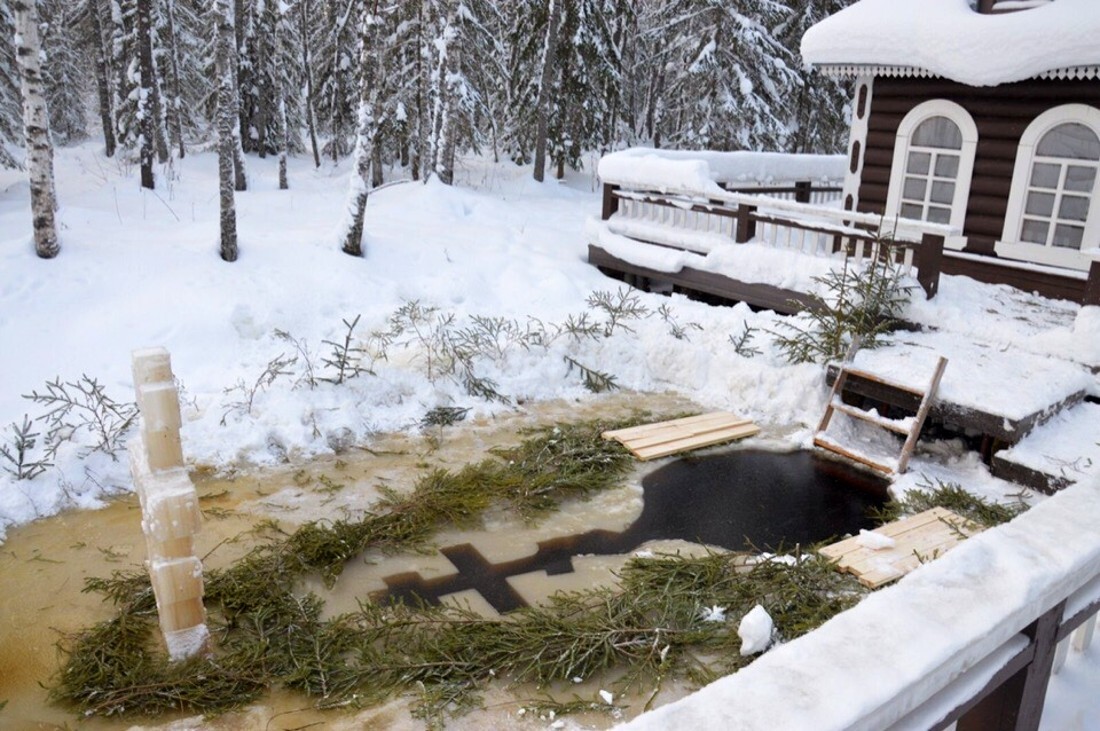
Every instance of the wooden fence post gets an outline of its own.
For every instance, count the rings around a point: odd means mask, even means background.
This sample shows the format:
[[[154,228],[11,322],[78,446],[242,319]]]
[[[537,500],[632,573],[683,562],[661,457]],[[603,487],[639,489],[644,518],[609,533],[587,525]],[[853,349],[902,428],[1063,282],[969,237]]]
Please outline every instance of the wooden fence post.
[[[619,186],[608,183],[603,183],[602,220],[607,220],[618,211],[619,205],[619,198],[614,194],[618,191]]]
[[[746,204],[739,204],[737,208],[736,217],[735,243],[745,243],[756,237],[756,222],[754,216],[758,207]]]
[[[195,556],[193,536],[200,529],[201,517],[196,490],[184,466],[180,438],[181,421],[178,394],[172,374],[169,354],[164,348],[150,348],[132,353],[132,367],[137,401],[141,415],[141,429],[129,446],[131,469],[142,508],[142,525],[147,547],[147,566],[156,599],[161,630],[171,659],[175,661],[207,653],[210,648],[203,601],[203,573],[201,561]]]
[[[1100,305],[1100,255],[1091,262],[1082,303],[1084,305],[1091,305],[1096,306]]]
[[[1032,654],[1029,663],[987,695],[957,721],[956,731],[1038,731],[1047,690],[1053,666],[1059,625],[1062,619],[1066,603],[1064,599],[1023,631],[1030,637]]]

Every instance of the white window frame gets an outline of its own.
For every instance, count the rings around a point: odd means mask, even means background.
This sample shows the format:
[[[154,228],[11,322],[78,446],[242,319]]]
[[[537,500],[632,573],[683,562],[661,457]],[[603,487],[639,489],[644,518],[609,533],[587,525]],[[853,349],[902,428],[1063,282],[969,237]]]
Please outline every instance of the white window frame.
[[[1050,109],[1038,116],[1027,128],[1021,137],[1016,158],[1001,240],[996,243],[995,250],[1000,256],[1042,264],[1088,271],[1093,261],[1082,250],[1095,247],[1100,239],[1100,173],[1094,185],[1080,250],[1022,242],[1018,240],[1037,144],[1048,132],[1061,124],[1072,123],[1084,124],[1100,137],[1100,109],[1082,104],[1067,104]]]
[[[978,137],[977,127],[971,115],[959,104],[943,99],[935,99],[918,104],[901,120],[896,135],[886,207],[889,216],[900,216],[901,200],[907,166],[911,137],[921,123],[932,117],[946,117],[956,124],[962,136],[959,165],[955,181],[955,190],[951,206],[949,225],[959,231],[960,235],[946,237],[944,247],[959,250],[966,246],[966,237],[962,235],[967,209]]]

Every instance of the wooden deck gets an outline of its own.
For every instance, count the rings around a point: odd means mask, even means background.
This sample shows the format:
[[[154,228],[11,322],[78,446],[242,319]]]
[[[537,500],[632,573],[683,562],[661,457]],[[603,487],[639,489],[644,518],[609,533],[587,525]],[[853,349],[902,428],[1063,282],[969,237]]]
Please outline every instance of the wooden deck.
[[[697,298],[724,301],[730,303],[744,302],[755,308],[767,309],[784,314],[794,314],[805,309],[823,307],[821,300],[808,294],[765,284],[743,282],[724,275],[686,267],[675,273],[663,272],[630,263],[612,255],[599,246],[590,243],[588,250],[588,261],[604,273],[645,291],[666,291],[670,289]]]
[[[897,579],[926,562],[935,559],[967,538],[981,531],[981,527],[946,509],[937,507],[914,516],[889,523],[873,531],[871,536],[855,536],[819,549],[820,554],[834,560],[839,571],[855,575],[862,584],[873,589]]]
[[[601,437],[608,440],[614,440],[624,445],[637,458],[644,461],[746,438],[759,433],[760,428],[749,420],[724,411],[705,414],[604,432]]]

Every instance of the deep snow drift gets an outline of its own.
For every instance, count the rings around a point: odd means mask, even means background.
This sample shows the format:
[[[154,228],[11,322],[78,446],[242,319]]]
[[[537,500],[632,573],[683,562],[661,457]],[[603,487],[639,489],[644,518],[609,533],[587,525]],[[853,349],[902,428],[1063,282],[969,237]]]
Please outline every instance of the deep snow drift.
[[[0,444],[11,445],[14,424],[44,416],[49,407],[25,398],[55,378],[73,384],[86,374],[117,402],[131,402],[130,351],[158,344],[169,349],[183,391],[184,451],[190,463],[226,470],[293,460],[369,442],[374,432],[414,429],[430,408],[455,405],[490,414],[547,398],[591,399],[575,362],[611,375],[622,389],[681,392],[709,409],[727,409],[751,418],[786,446],[805,446],[824,406],[826,391],[820,366],[786,364],[768,333],[782,328],[783,318],[743,306],[717,309],[676,297],[629,293],[585,263],[584,221],[600,211],[597,186],[590,173],[573,174],[565,183],[535,184],[527,169],[466,160],[454,189],[435,183],[394,185],[368,200],[364,259],[343,255],[337,242],[347,185],[347,168],[313,170],[305,159],[291,160],[290,191],[277,191],[275,160],[249,159],[252,190],[237,196],[241,259],[230,265],[217,258],[216,160],[209,154],[194,155],[159,173],[156,192],[139,189],[134,168],[103,158],[94,144],[57,151],[62,252],[54,261],[37,260],[32,253],[27,185],[21,172],[0,170]],[[1042,359],[1053,354],[1095,366],[1100,319],[1091,308],[1035,300],[1010,290],[947,277],[935,301],[913,303],[912,319],[936,325],[961,344],[984,336]],[[0,456],[0,541],[5,528],[71,507],[91,508],[113,493],[132,489],[125,461],[94,450],[94,436],[82,429],[59,447],[53,465],[32,480],[15,480]],[[994,478],[975,456],[953,442],[924,446],[897,488],[948,479],[986,496],[1002,498],[1019,488]],[[1081,706],[1089,688],[1100,686],[1100,646],[1073,659],[1052,686],[1046,729],[1098,728],[1100,696]],[[452,373],[437,360],[441,343],[462,333],[480,338],[473,374],[492,383],[505,400],[487,401],[466,393],[461,368]],[[354,334],[373,351],[372,371],[334,385],[326,360],[358,316]],[[651,314],[610,328],[606,311],[585,301],[596,291],[636,298]],[[1057,441],[1064,451],[1095,444],[1095,426],[1077,419]],[[389,331],[397,313],[406,327],[386,345],[370,334]],[[283,357],[282,374],[257,387],[269,365]],[[570,334],[584,318],[596,325],[590,338]],[[732,342],[747,331],[751,334],[740,354]],[[27,459],[42,459],[42,435]]]

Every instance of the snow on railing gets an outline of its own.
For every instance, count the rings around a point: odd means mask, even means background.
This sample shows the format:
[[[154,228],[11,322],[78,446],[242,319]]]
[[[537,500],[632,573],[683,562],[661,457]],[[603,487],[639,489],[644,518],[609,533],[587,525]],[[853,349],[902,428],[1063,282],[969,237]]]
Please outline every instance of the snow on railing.
[[[745,190],[725,190],[710,178],[707,166],[694,160],[647,160],[643,174],[627,175],[623,164],[610,167],[618,182],[604,181],[603,218],[610,232],[650,243],[707,254],[723,244],[751,242],[816,257],[832,257],[840,253],[856,261],[889,254],[907,276],[914,273],[930,298],[937,292],[944,237],[958,233],[953,227],[916,220],[843,210],[833,205],[812,204],[813,184],[807,181],[786,187],[758,187]],[[653,184],[654,171],[667,171],[669,182],[658,187]],[[839,188],[824,188],[817,192],[839,195]],[[791,194],[788,198],[775,197],[780,192]],[[627,179],[632,187],[623,187]]]
[[[629,731],[690,728],[694,731],[797,729],[864,731],[965,728],[969,731],[1038,729],[1051,672],[1058,663],[1059,643],[1068,642],[1083,651],[1091,641],[1100,608],[1100,534],[1095,529],[1095,516],[1100,513],[1100,478],[1078,483],[1039,504],[1012,521],[971,538],[806,635],[772,649],[747,668],[726,677],[681,700],[642,715],[625,726]]]

